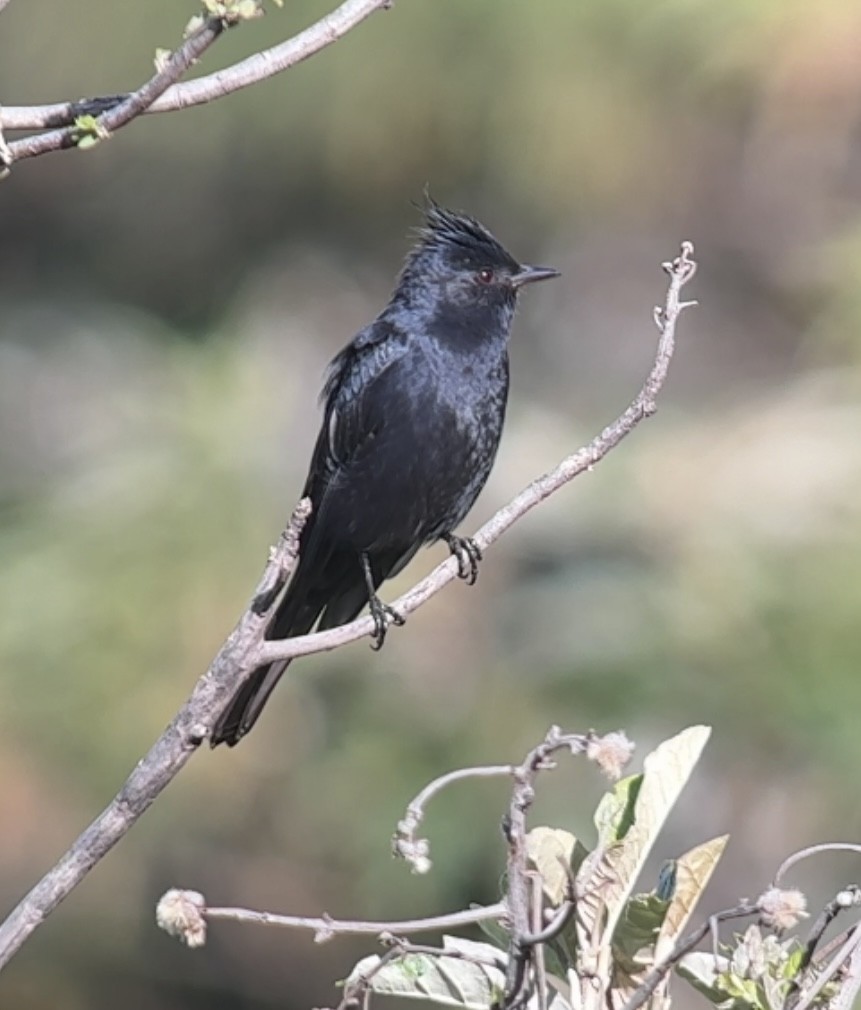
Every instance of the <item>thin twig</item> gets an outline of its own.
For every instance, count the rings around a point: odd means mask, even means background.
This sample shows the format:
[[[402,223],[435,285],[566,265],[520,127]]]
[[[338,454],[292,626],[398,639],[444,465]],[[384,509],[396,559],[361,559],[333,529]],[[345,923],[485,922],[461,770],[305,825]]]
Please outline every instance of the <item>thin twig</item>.
[[[572,900],[567,900],[559,906],[552,919],[544,928],[539,931],[521,936],[521,943],[525,946],[535,946],[546,944],[561,933],[572,917],[576,903]]]
[[[92,131],[93,138],[107,139],[113,133],[140,116],[192,66],[225,30],[226,25],[223,19],[210,16],[168,57],[162,68],[137,90],[112,107],[96,116]],[[75,146],[79,143],[79,132],[74,123],[66,127],[8,143],[6,167],[19,160]]]
[[[506,834],[508,845],[506,876],[508,887],[507,893],[510,925],[509,957],[506,974],[506,983],[502,1006],[509,1010],[519,1005],[523,1000],[534,949],[527,941],[535,932],[532,921],[529,885],[528,851],[526,841],[528,812],[534,802],[536,778],[540,772],[554,767],[553,755],[564,748],[574,753],[584,753],[592,737],[588,734],[562,734],[558,727],[553,726],[544,740],[529,752],[521,765],[514,770],[515,783],[506,819]]]
[[[548,497],[582,473],[589,471],[625,438],[642,420],[655,412],[657,397],[665,382],[675,346],[675,327],[681,311],[693,303],[680,301],[681,290],[693,277],[696,269],[691,242],[683,242],[680,257],[671,263],[662,264],[671,279],[664,307],[656,309],[656,319],[661,333],[654,363],[640,391],[627,410],[586,446],[564,459],[552,470],[535,480],[483,525],[472,538],[482,552],[495,542],[516,522]],[[262,643],[256,661],[260,666],[280,660],[331,650],[373,634],[375,626],[371,617],[361,617],[345,625],[321,632],[279,640],[268,640]],[[406,615],[416,610],[458,575],[458,561],[453,555],[444,561],[426,577],[391,604],[398,613]]]
[[[269,615],[249,608],[164,734],[131,773],[119,793],[58,862],[31,890],[0,926],[0,969],[5,965],[42,922],[134,824],[185,765],[229,703],[242,682],[257,667],[276,658],[325,651],[372,632],[374,622],[364,618],[342,628],[281,642],[261,643]],[[664,308],[655,315],[661,332],[655,362],[642,388],[630,407],[589,445],[564,460],[556,469],[534,481],[480,530],[476,540],[483,549],[496,540],[524,514],[601,459],[653,411],[657,395],[663,386],[674,350],[675,325],[685,304],[680,301],[680,290],[694,276],[693,246],[685,241],[678,259],[664,266],[671,278]],[[273,580],[282,587],[294,561],[298,536],[311,505],[302,501],[291,520],[283,556],[271,558],[253,599],[272,594]],[[453,579],[456,573],[456,558],[440,566],[397,603],[400,610],[410,613]]]
[[[547,1010],[547,979],[546,966],[543,943],[533,943],[533,966],[537,1006],[537,1010]],[[539,935],[542,930],[543,900],[543,878],[540,872],[532,871],[529,875],[531,894],[531,938]],[[521,944],[527,945],[527,937],[521,937]]]
[[[346,0],[340,6],[292,38],[276,46],[253,55],[224,69],[192,81],[174,84],[150,102],[144,112],[159,113],[179,110],[216,100],[282,72],[316,53],[341,38],[376,11],[390,6],[391,0]],[[71,126],[78,116],[101,110],[99,103],[106,101],[112,104],[134,97],[124,95],[105,100],[97,99],[38,106],[0,107],[0,128],[7,131],[24,130],[41,130]],[[56,146],[31,150],[25,141],[19,141],[20,147],[12,145],[17,159],[60,149]],[[47,134],[53,144],[58,142],[57,134]]]
[[[842,842],[829,842],[814,845],[804,848],[792,854],[783,861],[775,874],[773,882],[773,887],[779,887],[785,874],[798,863],[810,857],[831,851],[849,851],[861,854],[861,844]]]
[[[0,969],[4,966],[45,919],[127,832],[179,772],[206,737],[212,725],[212,713],[220,713],[234,696],[239,676],[250,671],[246,664],[256,644],[264,635],[270,612],[256,613],[249,607],[218,653],[209,669],[196,684],[190,697],[150,751],[136,766],[115,798],[80,836],[58,862],[21,901],[0,926]],[[311,502],[304,498],[293,513],[285,535],[271,554],[254,597],[277,584],[285,585],[297,560],[299,535],[311,511]]]
[[[426,839],[417,837],[416,833],[422,822],[425,814],[425,807],[432,797],[451,784],[468,778],[509,777],[514,773],[516,767],[509,765],[481,766],[459,769],[440,776],[433,780],[408,804],[404,818],[399,821],[392,842],[394,855],[407,861],[416,873],[427,873],[430,869],[429,844]]]
[[[857,974],[858,970],[859,949],[861,949],[861,928],[856,926],[836,954],[828,964],[817,976],[808,989],[803,992],[795,1006],[795,1010],[807,1010],[825,986],[841,968],[848,959],[855,972],[853,990],[853,997],[859,983]]]
[[[812,926],[806,939],[798,969],[797,976],[801,975],[811,962],[816,951],[818,945],[828,927],[839,914],[849,908],[861,905],[861,888],[854,884],[846,887],[836,894],[834,898],[826,904]]]
[[[427,932],[463,926],[504,917],[508,907],[502,902],[488,906],[482,906],[447,914],[410,920],[390,921],[338,920],[325,915],[318,917],[304,917],[283,915],[240,908],[218,907],[206,907],[202,913],[207,920],[226,919],[240,922],[313,931],[315,942],[324,942],[338,935],[379,935],[385,933],[406,933]]]
[[[854,947],[842,972],[843,976],[839,990],[829,1005],[829,1010],[852,1010],[856,1003],[856,999],[861,988],[861,941],[853,946]]]

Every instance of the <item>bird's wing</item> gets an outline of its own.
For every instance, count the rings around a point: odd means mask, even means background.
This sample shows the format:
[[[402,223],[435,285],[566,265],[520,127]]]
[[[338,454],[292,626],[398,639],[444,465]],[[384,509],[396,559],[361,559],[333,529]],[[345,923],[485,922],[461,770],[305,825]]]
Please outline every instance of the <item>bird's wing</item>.
[[[407,337],[404,332],[378,319],[354,338],[332,362],[324,389],[324,416],[314,450],[303,494],[312,500],[312,515],[302,537],[301,555],[316,566],[325,563],[328,554],[330,497],[339,476],[360,456],[383,425],[384,397],[375,396],[377,385],[407,350]]]
[[[332,362],[324,391],[324,416],[302,497],[310,497],[314,508],[301,536],[299,564],[267,630],[268,639],[307,633],[319,617],[321,630],[352,619],[368,601],[367,588],[358,557],[334,550],[327,514],[331,504],[330,492],[339,472],[356,460],[383,423],[380,401],[374,394],[375,385],[406,351],[406,336],[379,320],[358,335]],[[253,726],[268,697],[290,660],[260,668],[245,682],[212,732],[211,744],[225,742],[232,746]],[[418,543],[401,556],[377,559],[377,583],[396,567],[402,567],[418,547]]]
[[[369,439],[375,435],[383,422],[379,398],[374,395],[375,385],[406,352],[407,342],[405,333],[380,320],[363,330],[337,355],[331,364],[323,392],[324,416],[312,459],[304,494],[310,497],[319,512],[333,476],[352,461]]]

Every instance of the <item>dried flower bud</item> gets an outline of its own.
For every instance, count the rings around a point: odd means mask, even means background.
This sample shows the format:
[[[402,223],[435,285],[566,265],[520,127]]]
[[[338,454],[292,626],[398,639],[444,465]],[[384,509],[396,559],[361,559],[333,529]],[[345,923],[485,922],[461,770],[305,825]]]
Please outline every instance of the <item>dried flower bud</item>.
[[[171,935],[176,937],[190,948],[202,947],[206,942],[206,922],[203,913],[206,906],[204,896],[198,892],[186,890],[171,889],[162,896],[157,905],[156,912],[157,925]]]
[[[423,838],[414,838],[409,826],[406,822],[401,822],[398,826],[398,831],[392,841],[394,855],[405,860],[410,864],[411,870],[414,874],[423,875],[428,873],[432,867],[432,862],[430,858],[430,846],[428,840]]]
[[[591,735],[586,746],[586,756],[597,764],[603,773],[612,781],[618,780],[632,756],[635,746],[628,738],[623,731],[614,731],[603,736]]]
[[[803,918],[807,917],[806,906],[806,896],[800,891],[795,889],[787,890],[771,887],[764,892],[757,900],[757,904],[763,924],[774,929],[781,931],[795,927]]]

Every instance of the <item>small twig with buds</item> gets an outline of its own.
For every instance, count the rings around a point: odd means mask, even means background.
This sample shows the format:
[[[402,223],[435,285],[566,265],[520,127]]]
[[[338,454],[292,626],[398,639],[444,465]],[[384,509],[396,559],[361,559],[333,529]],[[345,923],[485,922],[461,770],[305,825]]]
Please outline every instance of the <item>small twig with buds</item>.
[[[205,943],[207,923],[218,919],[301,930],[313,932],[315,943],[323,943],[341,935],[373,935],[400,934],[435,931],[460,927],[505,917],[507,907],[501,902],[488,906],[478,906],[452,913],[416,919],[391,921],[339,920],[325,914],[318,917],[307,917],[284,915],[241,908],[207,906],[203,895],[195,891],[171,889],[161,898],[156,909],[157,925],[192,948]]]
[[[453,783],[471,778],[510,777],[515,771],[515,765],[498,765],[496,766],[481,766],[459,769],[443,775],[433,780],[408,804],[404,818],[399,822],[392,843],[394,855],[407,861],[415,874],[424,874],[430,871],[432,865],[428,839],[417,837],[416,833],[424,818],[426,805],[432,797]]]
[[[406,817],[399,822],[395,839],[395,854],[407,860],[422,873],[430,864],[427,840],[416,837],[416,831],[423,819],[427,802],[442,789],[466,778],[507,776],[515,781],[506,821],[509,850],[508,872],[509,894],[506,901],[431,917],[395,921],[337,920],[326,914],[318,917],[291,916],[238,908],[209,907],[200,892],[175,889],[168,891],[157,904],[156,917],[158,925],[190,947],[204,944],[208,922],[219,919],[312,931],[316,942],[325,942],[338,935],[399,935],[455,928],[490,920],[512,921],[521,886],[526,892],[527,909],[520,932],[512,931],[512,941],[520,952],[544,944],[560,932],[573,911],[573,896],[563,902],[548,925],[541,929],[540,908],[537,917],[528,893],[530,878],[533,874],[526,862],[526,815],[534,797],[537,774],[555,767],[554,754],[563,750],[587,756],[612,778],[618,778],[634,747],[621,731],[600,737],[596,733],[564,734],[554,725],[543,741],[531,750],[520,765],[502,765],[460,769],[433,780],[408,805]],[[263,579],[258,596],[270,591],[267,581]],[[518,895],[512,902],[512,889]]]
[[[544,741],[532,750],[521,765],[489,765],[458,769],[435,778],[416,795],[407,806],[404,818],[399,822],[392,842],[394,854],[408,862],[415,873],[423,874],[431,869],[429,842],[426,838],[418,837],[416,832],[423,822],[428,802],[441,791],[456,782],[471,778],[512,777],[516,784],[512,803],[524,801],[523,782],[533,777],[537,771],[555,767],[549,756],[559,750],[567,749],[573,754],[585,753],[612,780],[617,779],[632,755],[634,747],[623,732],[619,731],[600,736],[591,731],[586,734],[562,734],[559,727],[553,726]],[[533,768],[535,761],[544,762]]]
[[[496,904],[427,918],[391,922],[336,920],[327,915],[309,918],[230,908],[208,908],[202,894],[172,890],[158,903],[157,923],[191,947],[204,943],[208,922],[219,918],[312,931],[317,943],[342,934],[376,935],[391,950],[352,975],[339,1010],[368,1006],[373,991],[397,991],[413,977],[407,965],[390,979],[376,979],[380,970],[409,954],[423,954],[431,958],[458,958],[497,969],[490,983],[495,996],[494,1010],[547,1010],[560,983],[557,968],[551,968],[546,945],[562,936],[554,955],[567,958],[571,994],[585,981],[612,977],[615,959],[595,971],[585,962],[566,954],[565,929],[587,896],[577,886],[591,860],[601,862],[614,843],[606,839],[573,870],[570,856],[532,847],[526,824],[541,773],[555,768],[559,751],[588,756],[613,779],[618,779],[634,748],[623,733],[565,734],[555,725],[519,764],[482,766],[454,771],[434,779],[411,801],[395,835],[395,852],[422,870],[430,864],[428,840],[416,837],[430,799],[452,784],[469,778],[508,777],[512,782],[511,796],[503,822],[507,847],[504,900]],[[813,957],[825,930],[841,910],[861,906],[861,887],[850,883],[823,908],[807,938],[804,957],[780,1005],[786,1010],[808,1010],[831,981],[836,995],[829,995],[831,1010],[848,1010],[861,984],[861,925],[856,924]],[[743,900],[736,906],[711,915],[653,966],[619,1010],[638,1010],[663,993],[670,971],[711,933],[714,971],[720,986],[725,964],[735,963],[719,955],[720,923],[735,919],[756,917],[760,926],[779,937],[795,927],[808,915],[803,892],[771,883],[755,901]],[[442,948],[414,945],[406,933],[449,929],[494,920],[507,932],[505,952],[449,937]],[[807,856],[835,850],[855,851],[850,843],[835,843],[809,848],[786,859],[773,878],[779,882],[788,868]],[[557,859],[567,878],[551,883],[546,871],[548,855]],[[545,909],[545,893],[554,895]],[[437,978],[447,979],[443,965]],[[573,1005],[587,1007],[586,998]],[[762,934],[754,928],[756,943]]]
[[[225,29],[262,14],[262,7],[225,0],[219,5],[209,5],[218,12],[195,20],[184,43],[159,62],[156,74],[135,91],[126,94],[32,107],[0,107],[0,133],[23,130],[43,131],[0,147],[0,166],[8,170],[14,162],[59,150],[88,146],[82,139],[94,143],[111,135],[141,115],[179,110],[216,100],[281,72],[308,58],[344,36],[375,12],[390,6],[391,0],[347,0],[294,37],[232,65],[192,81],[180,81]]]

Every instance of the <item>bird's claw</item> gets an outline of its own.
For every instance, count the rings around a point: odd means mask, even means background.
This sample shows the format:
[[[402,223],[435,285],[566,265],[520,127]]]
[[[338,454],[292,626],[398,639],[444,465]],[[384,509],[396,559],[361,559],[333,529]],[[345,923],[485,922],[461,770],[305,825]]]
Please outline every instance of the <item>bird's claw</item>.
[[[405,617],[391,606],[383,602],[374,594],[369,601],[370,613],[374,623],[372,650],[379,651],[383,645],[390,625],[401,626],[405,625]]]
[[[466,581],[469,586],[474,585],[477,579],[479,570],[479,562],[483,560],[483,555],[481,550],[472,538],[464,538],[453,535],[449,535],[446,540],[452,555],[457,559],[458,567],[458,577]]]

